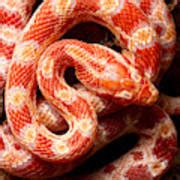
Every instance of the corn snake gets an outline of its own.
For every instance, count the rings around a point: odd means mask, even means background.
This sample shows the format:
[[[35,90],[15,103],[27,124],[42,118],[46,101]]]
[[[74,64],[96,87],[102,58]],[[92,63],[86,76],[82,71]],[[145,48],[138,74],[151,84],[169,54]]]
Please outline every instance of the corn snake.
[[[154,68],[152,68],[152,70],[150,70],[149,69],[147,70],[148,73],[146,73],[146,76],[149,78],[149,77],[154,76],[154,71],[157,72],[158,70],[157,69],[155,71]],[[28,48],[33,51],[33,49],[34,47],[31,47],[31,45],[29,46],[29,44],[27,44],[27,48]],[[129,57],[129,53],[126,52],[124,52],[124,56],[126,56]],[[129,59],[130,63],[133,63],[134,59],[133,59],[133,61],[132,60],[131,61]],[[146,66],[147,63],[146,62],[144,62],[144,66]],[[30,35],[28,33],[27,38],[29,38]],[[122,39],[124,44],[125,43],[125,40],[124,39]],[[172,37],[173,42],[174,41],[174,37]],[[40,37],[40,38],[44,38],[45,39],[46,37]],[[56,23],[52,21],[50,23]],[[19,50],[21,48],[21,46],[19,46]],[[155,65],[153,67],[159,67]],[[82,17],[86,19],[87,17]],[[159,55],[157,55],[157,60]],[[13,70],[13,73],[15,73],[15,71]],[[144,72],[139,72],[143,74]],[[27,63],[28,64],[28,62],[25,62],[25,64]],[[58,8],[62,8],[60,6]],[[156,52],[152,50],[152,52]],[[156,57],[154,61],[156,61]],[[11,93],[9,93],[11,97]],[[155,99],[153,100],[154,103]],[[93,5],[94,1],[93,2],[92,5]],[[110,11],[113,11],[110,9]],[[98,19],[98,22],[99,22],[99,19]],[[172,49],[173,49],[173,46],[172,46]],[[25,70],[26,72],[29,72]],[[153,73],[150,72],[153,71]],[[43,158],[46,158],[46,157],[43,157]],[[129,103],[130,104],[133,102]],[[59,37],[60,35],[58,35]],[[16,56],[16,54],[14,56]],[[132,56],[132,54],[130,54]],[[146,69],[145,67],[144,69]],[[14,74],[12,76],[14,76]],[[7,99],[9,99],[9,97]],[[45,7],[45,4],[44,7]],[[48,9],[45,9],[48,10]],[[31,24],[31,23],[28,23]],[[62,27],[65,28],[65,27]],[[53,40],[53,37],[52,37]],[[15,52],[16,52],[16,49]],[[153,64],[154,62],[152,63]],[[154,93],[157,94],[157,93]],[[144,105],[144,102],[143,102]],[[80,8],[81,6],[79,8]],[[172,25],[173,26],[173,24]],[[170,44],[171,45],[171,43]],[[18,47],[17,48],[18,49]],[[134,64],[133,65],[134,66]],[[23,68],[25,68],[23,67]],[[121,102],[120,103],[121,104]],[[142,102],[140,104],[141,104]],[[48,2],[48,1],[47,1]],[[71,5],[71,4],[70,5]],[[93,6],[92,6],[93,7]],[[85,7],[86,8],[86,7]],[[90,8],[91,9],[91,8]],[[92,8],[93,9],[93,8]],[[49,12],[50,13],[50,12]],[[34,17],[35,17],[35,16]],[[76,22],[77,23],[77,22]],[[101,22],[100,22],[101,23]],[[103,22],[102,22],[103,23]],[[67,28],[67,27],[66,27]],[[114,28],[114,27],[113,27]],[[33,28],[32,28],[33,29]],[[173,28],[172,28],[173,29]],[[25,30],[26,31],[26,30]],[[33,31],[33,30],[32,30]],[[35,33],[35,32],[34,33]],[[43,34],[44,35],[44,34]],[[31,37],[30,37],[31,38]],[[56,37],[57,38],[57,37]],[[49,43],[50,43],[50,42]],[[46,44],[47,45],[47,44]],[[36,46],[36,45],[35,45]],[[35,48],[36,48],[36,47]],[[171,48],[170,48],[171,49]],[[17,50],[18,51],[18,50]],[[171,51],[170,52],[171,52]],[[19,53],[19,52],[18,52]],[[155,63],[156,63],[156,62]],[[143,66],[143,65],[142,65]],[[12,67],[11,67],[12,68]],[[141,68],[140,68],[141,69]],[[10,73],[9,74],[10,74]],[[156,73],[155,73],[156,74]],[[28,74],[29,75],[29,74]],[[17,78],[18,79],[18,78]],[[142,99],[141,99],[142,100]],[[8,101],[8,100],[7,100]],[[117,101],[116,101],[117,102]],[[124,103],[124,102],[123,102]],[[152,103],[152,102],[151,102]],[[28,146],[28,145],[27,145]]]
[[[112,115],[112,116],[100,119],[98,127],[98,132],[97,139],[93,148],[89,153],[87,157],[81,158],[77,161],[77,160],[68,164],[57,165],[52,167],[52,164],[48,164],[39,160],[27,151],[21,147],[11,134],[7,124],[4,124],[1,129],[1,133],[4,141],[7,142],[6,146],[9,156],[7,156],[6,163],[1,162],[3,168],[7,171],[17,176],[28,177],[37,177],[37,174],[41,174],[41,177],[51,175],[58,175],[62,174],[71,170],[82,163],[86,159],[95,153],[99,149],[103,147],[108,143],[117,138],[125,133],[131,132],[133,131],[139,134],[140,138],[141,139],[136,147],[131,152],[126,155],[119,160],[116,166],[122,170],[125,176],[131,175],[141,178],[135,173],[128,173],[128,168],[127,166],[123,168],[122,163],[130,161],[131,163],[135,160],[134,165],[135,167],[142,163],[142,161],[145,161],[145,165],[149,166],[150,173],[149,178],[155,177],[159,177],[165,171],[171,163],[175,152],[176,142],[176,132],[174,127],[172,123],[167,114],[163,112],[160,108],[153,106],[155,107],[148,108],[132,107],[121,112]],[[108,177],[112,175],[118,176],[118,170],[115,168],[109,171],[109,165],[103,168],[103,172],[99,173]],[[144,157],[137,159],[135,154],[139,152]],[[139,175],[143,174],[144,169],[143,168],[138,170],[140,171]],[[145,116],[148,124],[143,123]],[[23,153],[23,158],[28,156],[28,160],[22,158]],[[168,145],[167,149],[162,147]],[[120,127],[123,131],[118,131]],[[153,144],[151,148],[149,146],[149,144]],[[147,151],[147,146],[151,149]],[[150,156],[150,155],[153,151],[154,155]],[[17,159],[17,161],[12,161],[12,159]],[[18,160],[23,164],[18,164]],[[154,113],[153,117],[149,116]],[[145,158],[149,156],[149,159]],[[131,122],[131,125],[128,123]],[[24,160],[24,163],[21,162]],[[153,156],[157,156],[156,158]],[[110,172],[115,171],[112,173]]]

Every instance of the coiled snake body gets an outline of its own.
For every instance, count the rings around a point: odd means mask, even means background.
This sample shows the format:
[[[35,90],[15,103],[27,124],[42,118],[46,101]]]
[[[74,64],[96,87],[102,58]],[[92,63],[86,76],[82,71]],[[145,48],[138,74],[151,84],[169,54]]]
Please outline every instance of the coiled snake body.
[[[96,113],[100,113],[108,108],[107,104],[111,103],[111,108],[132,105],[152,105],[158,99],[158,92],[152,83],[158,80],[168,67],[173,58],[176,34],[172,18],[164,2],[160,0],[129,1],[125,0],[66,0],[45,0],[38,8],[22,31],[21,31],[27,20],[34,1],[20,1],[22,11],[18,15],[18,10],[11,8],[17,6],[16,2],[8,0],[0,4],[1,12],[5,17],[2,21],[1,55],[3,68],[1,79],[1,85],[3,89],[6,78],[5,99],[5,108],[7,115],[7,121],[1,126],[1,148],[0,167],[17,176],[32,178],[33,177],[41,177],[58,176],[70,171],[85,160],[84,155],[88,153],[88,157],[109,142],[123,134],[135,130],[140,136],[140,141],[136,148],[116,162],[110,176],[104,176],[105,170],[99,172],[95,175],[88,176],[88,178],[104,179],[109,177],[117,179],[123,176],[131,179],[130,175],[134,170],[128,168],[128,162],[134,162],[134,169],[141,167],[148,169],[148,176],[154,178],[160,176],[169,166],[173,158],[176,145],[176,133],[173,125],[165,112],[155,106],[148,109],[136,107],[115,115],[110,120],[102,119],[99,124]],[[101,45],[84,43],[76,40],[64,40],[52,44],[73,26],[84,21],[93,21],[109,28],[116,37],[120,46],[126,49],[121,54]],[[65,70],[71,66],[75,67],[77,77],[86,88],[78,87],[70,87],[63,78]],[[36,90],[37,82],[44,96],[53,108],[49,107],[44,101],[37,106],[36,97]],[[63,130],[68,124],[68,131],[62,135],[57,135],[49,131]],[[161,148],[163,143],[171,144],[172,148],[166,149]],[[153,115],[153,119],[144,119],[147,112]],[[142,171],[138,173],[135,169],[134,177],[146,174]],[[141,158],[135,163],[137,152],[141,154]],[[160,150],[156,152],[156,147],[160,141]],[[149,152],[146,148],[149,144],[153,144]],[[44,105],[49,111],[50,115],[46,114]],[[159,168],[155,172],[153,168],[158,164]],[[149,122],[146,127],[143,121]],[[16,37],[17,31],[21,34]],[[12,57],[12,63],[8,64]],[[56,112],[61,113],[59,117]],[[27,18],[23,19],[24,14]],[[11,14],[8,10],[12,10]],[[113,131],[108,127],[112,127]]]

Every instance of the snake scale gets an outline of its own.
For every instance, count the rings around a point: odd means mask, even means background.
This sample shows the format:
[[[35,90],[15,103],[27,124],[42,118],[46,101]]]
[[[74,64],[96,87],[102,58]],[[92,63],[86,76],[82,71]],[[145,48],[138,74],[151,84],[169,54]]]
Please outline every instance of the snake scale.
[[[77,179],[129,179],[155,179],[161,176],[170,166],[176,151],[176,130],[167,113],[154,104],[158,99],[159,93],[154,84],[159,81],[170,65],[174,56],[175,50],[176,33],[173,19],[167,6],[163,0],[53,0],[43,0],[31,17],[31,13],[35,0],[5,0],[0,3],[0,25],[1,30],[0,39],[0,88],[2,92],[5,86],[5,108],[7,119],[0,127],[0,168],[15,176],[30,178],[45,178],[59,176],[71,171],[100,149],[115,139],[127,133],[133,132],[139,135],[140,139],[135,147],[125,155],[111,164],[92,174],[83,175]],[[115,36],[122,50],[121,54],[100,44],[91,44],[71,39],[58,41],[68,30],[77,24],[86,21],[92,21],[108,28]],[[68,85],[64,78],[64,73],[68,67],[74,67],[80,84],[72,87]],[[36,93],[38,85],[46,100],[37,100]],[[64,134],[57,136],[56,132],[65,130]],[[119,110],[121,108],[125,109],[110,115],[108,114]],[[164,104],[162,99],[159,104]],[[174,113],[174,107],[170,112]]]

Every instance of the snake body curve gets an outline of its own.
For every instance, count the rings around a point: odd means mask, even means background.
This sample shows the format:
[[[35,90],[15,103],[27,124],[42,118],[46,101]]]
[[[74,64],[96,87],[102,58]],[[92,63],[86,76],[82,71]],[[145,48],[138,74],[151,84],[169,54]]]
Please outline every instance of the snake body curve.
[[[119,38],[125,33],[123,41],[124,45],[138,55],[133,59],[127,62],[138,68],[141,66],[143,70],[141,74],[152,79],[158,71],[160,56],[160,46],[154,30],[143,13],[134,5],[128,1],[117,2],[117,6],[113,6],[113,13],[111,8],[110,11],[104,10],[103,1],[87,3],[83,1],[71,1],[64,3],[62,2],[44,1],[35,13],[24,30],[21,37],[20,42],[16,45],[13,56],[13,60],[9,69],[6,85],[6,112],[11,129],[16,138],[20,140],[22,144],[32,152],[45,160],[56,162],[61,161],[66,161],[66,158],[78,158],[80,147],[83,155],[91,147],[95,137],[96,125],[95,114],[91,108],[88,108],[88,104],[71,89],[70,90],[61,83],[56,92],[56,87],[51,91],[53,98],[53,104],[60,110],[70,126],[70,129],[65,136],[60,137],[52,134],[42,125],[33,120],[36,115],[35,88],[36,84],[35,75],[37,60],[42,52],[47,46],[66,32],[73,25],[81,21],[81,17],[92,18],[96,21],[106,22],[107,26],[115,31],[115,35]],[[132,22],[130,30],[125,26],[126,22],[122,24],[124,16],[131,11],[135,11],[138,21],[134,24],[133,17],[126,19]],[[147,86],[144,93],[140,92],[144,95],[150,96],[154,100],[158,92],[154,90],[153,85]],[[141,41],[136,43],[134,41],[133,34],[143,33],[147,34],[147,39]],[[133,95],[129,95],[125,88],[114,94],[122,94],[120,97],[124,98],[127,92],[129,101]],[[77,134],[77,147],[72,149],[71,140]],[[132,84],[125,76],[125,86],[135,89]],[[140,81],[139,84],[144,83],[139,77],[134,81]],[[80,106],[85,107],[82,114],[79,108]],[[48,17],[44,18],[44,12],[48,12]],[[82,148],[82,143],[86,143],[87,147]],[[138,73],[133,71],[135,78]],[[84,129],[84,123],[86,123],[87,129]],[[63,152],[57,147],[63,147]],[[141,99],[149,101],[146,97]],[[46,153],[41,150],[46,148]],[[79,106],[76,110],[73,106]],[[44,139],[44,143],[41,144],[42,139]],[[67,93],[63,94],[64,89]],[[117,8],[117,14],[114,13]],[[108,19],[112,16],[112,20]],[[108,86],[108,82],[104,85]],[[29,132],[31,135],[29,140]],[[137,92],[139,89],[135,88]],[[26,139],[26,133],[28,136]],[[56,104],[54,103],[56,99]]]
[[[157,79],[160,63],[166,69],[173,57],[175,37],[174,24],[170,14],[166,14],[168,11],[163,1],[151,1],[151,8],[147,9],[147,3],[150,1],[109,1],[103,0],[87,2],[79,0],[75,1],[71,0],[66,2],[46,0],[37,10],[23,31],[17,43],[13,56],[13,61],[9,68],[6,90],[6,110],[8,118],[8,123],[13,134],[21,143],[23,148],[30,150],[35,156],[35,161],[29,161],[39,165],[33,167],[34,174],[29,173],[30,167],[27,175],[15,172],[19,168],[15,169],[6,167],[12,174],[23,176],[38,176],[38,170],[42,172],[42,176],[48,176],[49,173],[47,169],[54,162],[59,164],[59,168],[54,174],[56,175],[63,174],[61,166],[78,158],[89,151],[93,146],[98,128],[95,111],[85,97],[80,97],[78,93],[66,85],[62,78],[62,82],[50,89],[52,81],[48,77],[60,75],[65,69],[58,70],[54,64],[54,69],[59,72],[55,72],[45,65],[40,66],[45,68],[42,71],[49,81],[47,86],[47,90],[44,94],[51,103],[58,109],[69,124],[70,130],[62,138],[49,132],[47,128],[38,119],[38,112],[36,107],[35,94],[36,79],[35,74],[39,58],[45,48],[65,33],[70,28],[74,25],[82,21],[91,20],[106,26],[112,31],[120,42],[121,46],[125,47],[130,51],[125,51],[120,55],[104,47],[98,45],[94,45],[96,48],[87,44],[79,42],[61,42],[63,45],[68,44],[66,49],[57,47],[65,54],[65,58],[72,60],[80,60],[73,63],[80,69],[79,73],[79,77],[87,77],[81,80],[89,90],[93,90],[97,95],[112,100],[117,104],[121,106],[132,104],[148,105],[154,103],[157,98],[157,91],[151,82]],[[157,26],[155,32],[154,27],[148,19],[140,7],[150,16],[156,17],[150,10],[156,2],[159,3],[157,7],[157,14],[162,7],[168,18],[163,19],[159,18],[157,22],[161,20],[161,27]],[[109,63],[107,59],[103,59],[105,54],[109,56],[113,68],[105,69],[103,63]],[[82,56],[86,57],[87,51],[90,54],[86,61],[90,63],[83,66]],[[103,80],[99,82],[97,70],[101,73],[106,73]],[[161,51],[166,50],[168,55],[163,57],[168,59],[166,62],[161,56]],[[48,64],[53,67],[53,63],[52,59],[45,58]],[[88,79],[93,73],[98,77]],[[169,132],[175,134],[173,126]],[[97,57],[101,59],[100,63],[95,61]],[[156,33],[159,32],[160,38],[160,42]],[[119,88],[112,90],[112,85]],[[116,70],[113,75],[108,72]],[[113,56],[119,60],[113,61]],[[120,82],[116,81],[118,78],[123,80]],[[77,142],[77,146],[70,143]],[[87,145],[82,148],[82,143]],[[42,81],[38,80],[42,87]],[[52,93],[52,99],[48,94]],[[170,26],[165,26],[164,22]],[[69,65],[66,60],[65,65]],[[172,139],[176,139],[174,134]],[[119,89],[120,85],[124,86]],[[131,10],[132,14],[128,14]],[[167,41],[163,41],[167,37]],[[5,129],[8,125],[4,125]],[[173,147],[177,143],[173,143]],[[76,133],[79,136],[75,137]],[[73,136],[76,139],[72,140]],[[42,160],[36,157],[39,156]],[[167,165],[162,170],[166,169]],[[54,170],[57,169],[52,166]],[[55,80],[59,83],[58,79]]]
[[[109,117],[104,118],[103,116],[99,121],[97,137],[93,149],[84,157],[72,162],[63,164],[55,165],[42,161],[18,144],[20,143],[13,137],[8,124],[4,124],[0,131],[2,135],[1,144],[2,149],[1,150],[2,155],[1,160],[1,168],[14,175],[27,178],[55,176],[60,175],[70,171],[82,163],[88,158],[92,156],[95,152],[102,148],[113,140],[127,133],[135,133],[140,136],[140,140],[135,148],[119,159],[111,164],[106,166],[100,171],[90,175],[84,175],[77,178],[80,179],[104,179],[108,178],[113,179],[113,178],[118,179],[124,177],[132,178],[136,179],[146,177],[150,179],[159,177],[168,169],[172,162],[174,155],[176,152],[176,131],[173,124],[167,114],[158,107],[156,106],[149,108],[134,107],[128,108],[124,111],[116,113]],[[129,168],[128,164],[133,164],[133,166]]]

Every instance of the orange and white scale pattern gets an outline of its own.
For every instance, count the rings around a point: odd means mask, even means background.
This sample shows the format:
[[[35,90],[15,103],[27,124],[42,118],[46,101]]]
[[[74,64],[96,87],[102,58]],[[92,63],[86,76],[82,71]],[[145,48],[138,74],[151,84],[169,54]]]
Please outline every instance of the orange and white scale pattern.
[[[168,115],[157,106],[155,106],[148,108],[132,107],[128,108],[123,111],[116,114],[111,119],[115,119],[119,117],[124,118],[126,123],[125,126],[128,128],[126,132],[132,132],[136,133],[139,137],[139,141],[135,147],[127,153],[118,159],[113,162],[94,172],[84,174],[77,177],[73,177],[73,179],[92,180],[97,180],[101,179],[105,180],[114,179],[124,179],[122,180],[131,179],[158,179],[162,174],[162,172],[165,172],[171,164],[173,159],[170,158],[176,153],[176,130],[172,127],[174,126],[171,120]],[[129,127],[126,125],[129,124]]]
[[[139,134],[139,142],[135,148],[119,159],[112,164],[106,166],[96,175],[92,175],[88,178],[96,179],[100,178],[110,178],[110,176],[116,176],[117,178],[121,177],[121,178],[130,176],[136,178],[141,177],[155,178],[159,176],[168,169],[173,159],[176,149],[176,131],[174,126],[167,114],[158,107],[154,106],[155,107],[147,108],[133,107],[125,109],[124,111],[118,112],[110,116],[101,118],[99,121],[97,137],[94,143],[94,147],[89,151],[87,155],[77,160],[67,163],[56,165],[42,161],[28,151],[24,149],[12,135],[9,127],[7,123],[4,123],[1,129],[2,138],[1,139],[1,168],[12,174],[17,176],[30,178],[35,177],[42,177],[55,176],[65,174],[84,162],[84,161],[113,140],[127,133],[133,132]],[[77,177],[83,179],[85,176]],[[127,166],[132,165],[133,162],[133,167]]]
[[[159,22],[164,22],[161,24],[171,23],[166,30],[161,27],[164,33],[160,33],[160,38],[158,37],[159,27],[154,29],[155,26],[148,15],[153,16],[151,11],[144,13],[148,8],[148,4],[153,7],[154,1],[145,0],[132,2],[127,0],[54,0],[45,0],[38,8],[16,40],[16,46],[12,57],[13,46],[8,54],[12,61],[9,67],[5,92],[5,105],[8,125],[5,123],[1,128],[2,135],[1,140],[2,148],[1,161],[0,166],[7,171],[15,175],[24,177],[44,177],[60,175],[69,171],[77,165],[76,161],[83,161],[82,157],[94,147],[96,150],[95,142],[98,141],[99,125],[97,122],[97,109],[93,107],[93,103],[81,95],[76,89],[69,86],[65,81],[63,77],[64,72],[68,66],[74,66],[77,70],[77,76],[81,82],[87,89],[92,90],[94,94],[109,100],[121,107],[133,104],[144,105],[151,105],[158,99],[158,92],[152,82],[156,80],[161,66],[162,52],[164,48],[170,49],[168,63],[172,59],[174,51],[175,32],[172,17],[167,13],[167,18],[161,19],[161,15],[157,16]],[[109,28],[116,37],[120,45],[127,50],[119,54],[105,47],[95,44],[91,45],[83,42],[68,40],[61,41],[49,46],[58,39],[69,29],[77,23],[90,20],[99,23]],[[168,158],[161,159],[165,165],[159,170],[157,174],[151,172],[150,176],[154,177],[159,176],[163,171],[169,167],[169,163],[173,158],[176,145],[176,140],[175,129],[168,117],[159,109],[157,114],[163,115],[163,120],[168,121],[171,128],[167,130],[167,138],[172,137],[173,152],[168,149]],[[48,114],[50,118],[57,118],[60,120],[50,120],[47,124],[43,122],[45,109],[49,107],[44,104],[39,113],[36,99],[36,92],[37,80],[43,94],[49,103],[53,105],[56,110],[49,110],[53,113]],[[56,123],[62,123],[63,119],[65,124],[64,129],[68,126],[68,130],[62,135],[57,135],[48,130],[54,127],[58,127]],[[156,132],[156,126],[153,126],[152,132],[148,130],[151,141],[155,146],[156,138],[161,137],[166,143],[166,136],[163,136],[160,131]],[[140,145],[142,152],[146,151],[146,143],[150,143],[141,136]],[[155,15],[159,12],[160,7],[164,8],[164,14],[168,12],[166,6],[161,4],[163,1],[159,1]],[[125,125],[125,128],[134,129],[133,123],[129,122]],[[155,115],[154,121],[158,124],[161,122],[154,111],[152,111]],[[141,120],[141,129],[135,132],[147,131]],[[55,111],[60,112],[63,118],[57,116]],[[106,107],[102,99],[102,112]],[[154,158],[152,150],[149,159]],[[146,162],[145,157],[144,161],[147,166],[150,161]],[[115,130],[121,134],[119,128]],[[49,45],[48,51],[44,51]],[[152,159],[157,161],[159,157]],[[140,109],[139,113],[145,111]],[[168,41],[163,41],[166,37]],[[160,143],[161,150],[164,151]],[[114,122],[111,120],[109,125]],[[98,63],[97,58],[101,60]],[[107,133],[102,132],[102,135]],[[21,156],[18,153],[25,155]],[[6,9],[4,5],[3,10]]]
[[[32,12],[32,8],[34,3],[35,3],[35,0],[5,0],[0,2],[0,13],[1,17],[0,24],[0,28],[1,32],[0,37],[0,55],[1,65],[0,70],[1,68],[0,75],[1,73],[0,80],[1,89],[4,85],[7,73],[9,62],[11,61],[14,48],[23,29],[27,23],[29,19]]]
[[[2,106],[3,102],[2,95],[7,75],[9,64],[11,61],[14,48],[23,29],[27,23],[29,19],[32,12],[33,5],[35,2],[35,0],[4,0],[0,2],[0,33],[0,63],[0,95],[1,93],[0,100],[0,107],[0,113],[2,113]]]
[[[95,138],[97,122],[95,112],[91,106],[64,82],[60,82],[57,78],[53,80],[54,86],[49,78],[44,79],[43,83],[49,80],[44,86],[53,87],[52,89],[46,89],[45,95],[48,100],[52,100],[52,104],[56,106],[66,120],[69,126],[69,130],[64,136],[58,136],[53,134],[35,120],[36,114],[35,88],[36,86],[36,72],[37,61],[42,51],[51,43],[57,39],[69,28],[68,26],[76,23],[81,19],[74,16],[86,14],[107,24],[107,26],[114,29],[117,37],[123,36],[124,44],[130,51],[135,53],[137,57],[131,60],[124,60],[133,67],[137,67],[137,73],[141,68],[145,72],[140,72],[137,81],[140,80],[139,84],[145,87],[141,89],[134,88],[133,80],[131,82],[131,72],[124,68],[119,57],[119,68],[118,72],[120,72],[121,68],[126,70],[122,76],[122,84],[126,87],[121,90],[112,90],[111,94],[104,93],[110,95],[111,99],[115,99],[112,95],[131,89],[140,90],[139,94],[134,93],[127,101],[131,104],[130,100],[134,98],[134,94],[139,98],[140,103],[145,104],[151,104],[157,99],[157,92],[148,78],[152,79],[159,69],[160,53],[160,46],[155,32],[151,26],[147,17],[143,14],[141,10],[128,1],[124,1],[116,2],[117,6],[112,6],[111,9],[105,8],[106,2],[102,1],[91,1],[89,4],[84,1],[72,1],[64,2],[44,1],[35,13],[25,28],[19,42],[17,44],[13,56],[13,61],[9,69],[6,90],[6,111],[9,124],[15,137],[28,149],[44,160],[55,162],[67,162],[81,156],[91,148]],[[123,101],[127,98],[122,95],[118,104],[123,105]],[[143,32],[145,35],[140,42],[138,35]],[[105,85],[103,88],[111,83],[111,78]],[[77,142],[73,146],[74,138]],[[97,64],[94,69],[98,71]],[[90,84],[93,88],[96,84]],[[52,96],[46,96],[47,92]],[[85,49],[90,51],[89,46]],[[149,96],[151,100],[145,99]],[[75,21],[70,24],[69,21]],[[44,143],[40,143],[43,139]],[[143,77],[144,74],[148,77]],[[86,46],[84,43],[82,47]],[[87,56],[87,63],[89,61]],[[93,69],[93,62],[91,66]],[[81,147],[83,143],[85,146]],[[126,24],[130,26],[128,28]],[[136,34],[138,38],[135,38]],[[59,70],[61,75],[61,70]],[[101,88],[101,83],[99,87]]]
[[[149,18],[153,25],[153,26],[157,33],[159,37],[159,39],[162,49],[161,65],[160,70],[159,79],[158,81],[162,78],[165,72],[166,72],[170,65],[173,59],[175,53],[176,35],[175,26],[174,21],[168,7],[167,6],[164,1],[160,0],[154,0],[150,1],[146,0],[131,0],[131,1],[141,8]],[[172,3],[173,4],[176,2]]]
[[[0,129],[1,133],[1,144],[0,168],[5,170],[11,174],[16,176],[29,178],[42,177],[50,177],[64,174],[70,171],[83,162],[90,156],[94,154],[97,150],[101,148],[128,130],[125,129],[129,129],[125,125],[124,120],[120,121],[119,118],[114,118],[114,120],[110,121],[110,117],[102,118],[102,124],[98,125],[97,137],[94,143],[94,147],[86,158],[81,158],[78,160],[72,161],[68,163],[64,163],[57,165],[43,161],[32,154],[20,145],[18,141],[13,137],[8,124],[5,122]],[[44,101],[40,101],[38,104],[38,113],[37,118],[39,123],[45,123],[46,127],[54,132],[58,132],[60,131],[67,130],[67,125],[63,117],[59,115],[55,109]],[[86,90],[79,85],[77,86],[81,89],[81,93],[87,94],[85,96],[92,105],[95,105],[94,108],[100,114],[102,110],[106,111],[106,107],[103,98],[102,100],[98,97],[94,95],[90,91]],[[110,126],[112,128],[105,129]],[[97,102],[96,98],[98,100],[98,104]],[[124,126],[125,130],[123,131]],[[121,131],[118,130],[121,129]]]

